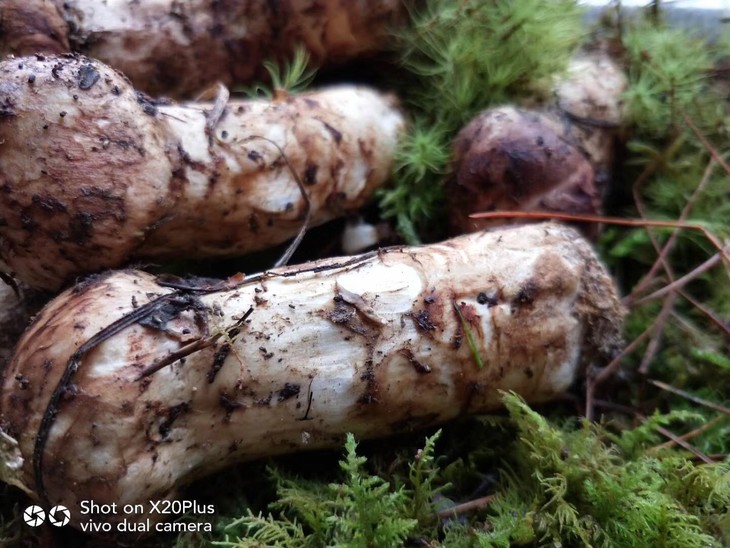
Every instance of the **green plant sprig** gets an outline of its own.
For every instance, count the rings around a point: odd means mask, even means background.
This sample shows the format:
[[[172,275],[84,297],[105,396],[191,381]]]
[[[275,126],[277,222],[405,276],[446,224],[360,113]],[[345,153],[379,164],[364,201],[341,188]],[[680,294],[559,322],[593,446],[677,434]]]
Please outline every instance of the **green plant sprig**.
[[[252,87],[233,89],[237,92],[252,98],[273,98],[276,93],[298,93],[309,87],[316,75],[317,69],[312,67],[310,55],[303,46],[298,46],[289,61],[282,63],[269,59],[262,64],[269,75],[270,85],[258,84]]]

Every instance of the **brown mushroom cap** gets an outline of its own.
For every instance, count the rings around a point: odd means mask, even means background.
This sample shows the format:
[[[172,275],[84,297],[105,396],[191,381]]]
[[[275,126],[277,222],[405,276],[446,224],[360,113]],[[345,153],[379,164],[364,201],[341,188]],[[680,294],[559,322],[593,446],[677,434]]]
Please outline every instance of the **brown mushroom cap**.
[[[510,107],[502,107],[484,111],[461,130],[454,141],[452,175],[447,182],[451,228],[455,233],[475,231],[493,225],[496,221],[469,218],[470,213],[503,210],[540,211],[575,213],[598,213],[601,206],[601,197],[592,165],[579,148],[562,136],[559,125],[546,115]]]

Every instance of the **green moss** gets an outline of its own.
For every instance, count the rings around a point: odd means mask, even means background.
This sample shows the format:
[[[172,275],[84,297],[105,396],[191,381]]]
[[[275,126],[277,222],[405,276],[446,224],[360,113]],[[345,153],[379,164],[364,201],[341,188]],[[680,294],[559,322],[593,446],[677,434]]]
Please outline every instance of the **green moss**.
[[[462,125],[486,106],[513,101],[517,98],[545,93],[549,88],[545,83],[565,67],[571,54],[583,38],[585,32],[580,20],[581,11],[573,0],[525,0],[520,2],[428,0],[423,8],[414,13],[412,27],[397,34],[399,42],[398,52],[402,66],[410,73],[419,78],[421,84],[403,90],[406,100],[418,110],[452,130]]]
[[[536,545],[633,546],[720,546],[727,540],[724,528],[730,507],[730,462],[701,466],[673,450],[656,450],[656,426],[702,421],[697,413],[675,412],[668,415],[655,414],[641,426],[612,433],[610,426],[571,420],[551,421],[527,406],[517,395],[507,394],[503,397],[510,418],[495,417],[452,427],[440,444],[445,454],[437,458],[438,433],[428,438],[422,450],[407,444],[397,448],[384,467],[357,454],[354,439],[349,435],[338,481],[328,483],[299,479],[272,468],[271,477],[279,495],[266,516],[249,510],[245,516],[230,521],[223,528],[223,539],[214,543],[219,546],[401,546],[405,543],[454,547]],[[455,514],[437,519],[436,511],[455,506],[455,500],[474,498],[475,481],[488,486],[493,498],[476,512]],[[498,477],[498,481],[482,481],[490,477]]]
[[[702,96],[710,90],[709,70],[712,66],[712,54],[706,42],[691,36],[686,32],[648,23],[633,25],[624,35],[623,42],[628,59],[627,72],[631,85],[625,96],[629,118],[645,134],[656,136],[666,136],[671,129],[681,124],[684,115],[688,114],[702,121],[704,125],[712,125],[711,111],[718,111]]]
[[[409,516],[414,509],[418,512],[418,505],[409,505],[423,497],[423,490],[410,496],[404,487],[393,488],[381,477],[367,473],[364,466],[367,459],[356,454],[357,444],[353,436],[349,434],[345,447],[345,458],[340,464],[345,481],[328,485],[287,478],[273,470],[272,477],[277,486],[278,500],[271,508],[283,510],[278,516],[249,513],[225,526],[226,540],[213,544],[219,546],[239,547],[269,545],[299,547],[340,546],[363,547],[400,546],[419,522]],[[424,475],[414,466],[412,475],[426,486],[429,478],[428,470]]]
[[[655,443],[655,426],[678,420],[697,419],[696,415],[677,413],[667,416],[656,415],[640,427],[611,436],[603,426],[584,422],[558,427],[528,407],[515,395],[507,394],[504,401],[518,430],[518,440],[511,448],[509,458],[510,465],[486,520],[487,530],[478,534],[480,545],[506,545],[536,542],[540,544],[600,546],[721,546],[724,532],[713,525],[728,509],[730,467],[728,463],[697,466],[685,457],[672,453],[653,455],[646,450]]]
[[[397,152],[394,169],[394,182],[391,187],[379,193],[382,215],[386,218],[395,220],[397,230],[409,243],[417,243],[421,241],[421,234],[427,232],[426,223],[434,223],[441,224],[442,206],[444,198],[441,183],[449,159],[448,142],[450,133],[439,125],[430,125],[423,120],[416,120],[406,136]]]

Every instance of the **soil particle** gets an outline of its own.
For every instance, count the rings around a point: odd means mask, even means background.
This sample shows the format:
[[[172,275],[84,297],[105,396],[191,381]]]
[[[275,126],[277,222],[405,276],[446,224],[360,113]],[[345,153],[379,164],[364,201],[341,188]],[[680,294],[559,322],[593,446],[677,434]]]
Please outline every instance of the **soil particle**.
[[[376,379],[376,372],[372,357],[373,353],[373,345],[372,340],[368,340],[368,352],[369,356],[364,365],[364,372],[360,375],[360,379],[366,383],[365,392],[358,398],[357,403],[368,406],[379,402],[379,385]]]
[[[285,383],[284,387],[279,391],[277,399],[278,402],[282,402],[286,400],[299,395],[301,389],[299,384],[289,383]]]
[[[91,64],[87,64],[80,67],[78,74],[78,87],[83,90],[88,90],[97,83],[100,78],[98,71]]]
[[[488,294],[485,292],[480,292],[477,297],[477,303],[491,307],[498,305],[498,300],[494,294]]]
[[[220,394],[219,403],[225,411],[224,421],[229,422],[234,411],[239,408],[244,407],[244,404],[235,400],[230,397],[227,393],[224,392]]]
[[[341,325],[356,334],[371,338],[377,335],[377,329],[369,322],[366,323],[358,313],[357,307],[347,302],[338,294],[334,299],[335,305],[333,309],[327,313],[326,318],[330,321],[335,324]]]
[[[413,318],[416,323],[416,325],[420,330],[428,332],[436,329],[436,325],[432,321],[429,311],[424,309],[412,315]]]
[[[176,419],[190,410],[190,402],[183,402],[168,408],[166,419],[158,426],[158,431],[162,439],[167,438]]]
[[[25,390],[29,388],[30,386],[30,380],[26,377],[21,374],[19,374],[15,376],[15,380],[17,381],[19,385],[21,390]]]
[[[0,101],[0,116],[4,117],[8,117],[15,116],[16,113],[12,99],[8,97]]]

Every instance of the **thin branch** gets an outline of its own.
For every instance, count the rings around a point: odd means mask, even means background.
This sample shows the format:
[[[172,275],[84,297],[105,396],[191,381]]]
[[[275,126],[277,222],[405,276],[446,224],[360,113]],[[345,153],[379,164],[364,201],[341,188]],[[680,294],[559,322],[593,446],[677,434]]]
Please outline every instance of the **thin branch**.
[[[496,496],[494,495],[489,495],[484,497],[483,497],[459,504],[444,510],[438,511],[437,514],[438,519],[442,521],[446,519],[452,518],[469,511],[479,509],[488,506]]]
[[[640,190],[648,178],[656,169],[663,160],[667,157],[671,158],[673,151],[677,150],[681,142],[680,134],[674,138],[672,142],[665,150],[665,155],[660,156],[650,163],[636,180],[632,186],[632,196],[637,210],[642,220],[647,220],[647,214],[641,197]],[[670,282],[674,281],[674,273],[661,248],[652,230],[645,229],[652,246],[657,254],[657,259],[652,267],[639,281],[632,290],[629,300],[631,300],[631,296],[638,292],[653,279],[660,264],[664,269]]]
[[[725,415],[718,415],[710,421],[691,431],[678,437],[680,439],[686,442],[699,436],[710,430],[722,422],[727,419]],[[678,444],[675,441],[670,439],[671,440],[651,448],[646,452],[654,452],[670,448]]]
[[[311,201],[304,184],[299,175],[294,168],[289,159],[280,145],[267,137],[255,135],[242,140],[241,144],[258,139],[268,142],[278,150],[286,165],[293,177],[297,185],[305,205],[305,214],[299,231],[284,253],[274,265],[274,268],[285,266],[298,247],[307,231],[311,222],[312,210]]]
[[[712,459],[690,444],[664,427],[656,426],[655,430],[686,450],[690,452],[703,462],[710,464],[714,462]]]
[[[673,310],[677,300],[677,293],[672,292],[664,301],[661,310],[653,324],[652,335],[638,369],[639,373],[643,375],[648,374],[650,365],[658,351],[667,319]]]
[[[628,299],[630,303],[640,291],[641,292],[655,275],[660,265],[663,265],[669,277],[670,281],[674,281],[674,277],[666,258],[674,247],[678,238],[679,230],[673,232],[667,242],[659,252],[656,260],[650,269],[634,287],[631,292]],[[714,160],[710,160],[704,171],[703,176],[680,214],[678,221],[684,222],[688,216],[698,197],[705,189],[712,175],[717,164]],[[638,209],[644,208],[640,204],[640,198],[636,194],[634,198]],[[645,218],[645,214],[641,212],[642,218]],[[650,235],[653,243],[655,239]]]
[[[253,307],[250,307],[243,316],[232,325],[221,332],[216,333],[210,337],[198,339],[156,360],[149,366],[142,371],[135,380],[138,381],[153,374],[161,369],[205,348],[213,346],[224,333],[229,337],[233,337],[253,312]]]
[[[661,389],[683,397],[688,400],[708,408],[730,416],[730,408],[721,405],[698,397],[661,381],[650,379],[646,381],[660,389]]]
[[[681,288],[705,272],[709,270],[721,261],[721,254],[714,254],[713,256],[687,274],[651,294],[636,300],[635,305],[640,305],[652,300],[660,298]]]
[[[705,316],[722,331],[723,331],[728,338],[730,338],[730,325],[719,317],[711,310],[696,300],[682,289],[680,289],[679,293]]]
[[[691,117],[685,114],[684,118],[689,127],[708,151],[716,162],[730,175],[730,166],[718,152],[716,148],[714,147],[700,130],[694,122]]]
[[[609,401],[595,398],[597,399],[593,399],[593,406],[598,407],[604,408],[618,412],[634,417],[636,416],[637,412],[635,408],[630,406],[624,405]]]

